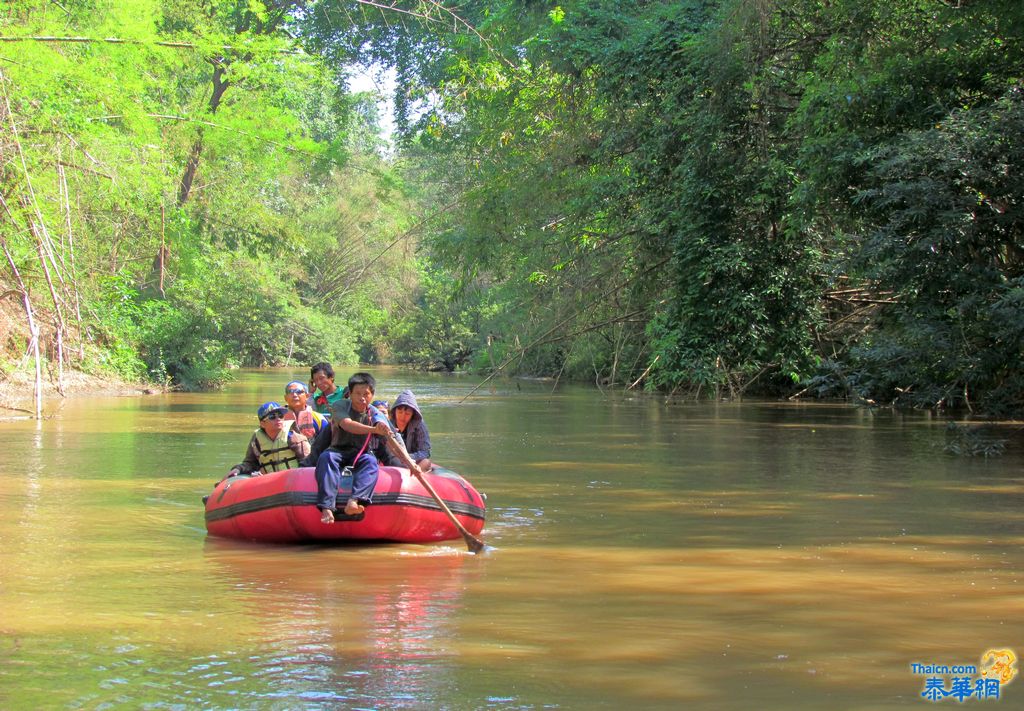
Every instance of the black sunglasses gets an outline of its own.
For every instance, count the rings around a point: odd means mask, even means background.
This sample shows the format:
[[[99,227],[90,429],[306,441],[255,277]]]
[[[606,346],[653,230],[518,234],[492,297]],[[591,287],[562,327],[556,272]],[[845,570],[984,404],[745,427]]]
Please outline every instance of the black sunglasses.
[[[307,393],[307,390],[303,388],[294,388],[286,390],[286,394],[290,395],[295,394],[303,394]]]
[[[276,412],[272,412],[261,419],[264,421],[274,421],[282,419],[283,415]]]

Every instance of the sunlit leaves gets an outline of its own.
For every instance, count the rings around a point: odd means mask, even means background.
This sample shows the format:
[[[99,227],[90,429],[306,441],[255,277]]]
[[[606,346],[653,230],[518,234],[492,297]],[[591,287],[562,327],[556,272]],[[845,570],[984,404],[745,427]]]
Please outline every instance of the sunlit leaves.
[[[358,154],[367,188],[349,186],[348,195],[374,190],[382,206],[393,185],[377,151],[375,114],[340,92],[341,79],[317,57],[303,54],[282,30],[295,3],[212,0],[93,2],[69,1],[0,16],[5,35],[79,36],[83,42],[29,40],[4,47],[18,47],[15,63],[0,54],[10,100],[43,217],[57,239],[73,233],[88,335],[113,354],[136,349],[157,377],[206,386],[220,380],[230,364],[271,362],[289,353],[353,359],[358,335],[339,314],[312,314],[317,295],[304,292],[310,257],[345,248],[345,234],[315,219],[320,210],[338,213],[334,182],[352,155]],[[367,264],[401,229],[401,224],[369,218],[362,224]],[[179,179],[192,156],[200,159],[187,203],[177,206]],[[380,308],[362,296],[361,288],[354,290],[346,317],[360,319],[359,303],[368,311]],[[6,195],[25,189],[23,177],[17,171],[2,174]],[[130,296],[130,304],[106,309],[110,290]],[[18,259],[30,263],[32,252],[20,239],[11,242]],[[70,213],[64,207],[57,160],[67,175]],[[138,375],[130,357],[113,358],[124,375]],[[226,90],[211,101],[214,75]],[[383,270],[394,262],[377,257]],[[167,250],[162,266],[154,255]],[[252,290],[253,279],[267,288]]]

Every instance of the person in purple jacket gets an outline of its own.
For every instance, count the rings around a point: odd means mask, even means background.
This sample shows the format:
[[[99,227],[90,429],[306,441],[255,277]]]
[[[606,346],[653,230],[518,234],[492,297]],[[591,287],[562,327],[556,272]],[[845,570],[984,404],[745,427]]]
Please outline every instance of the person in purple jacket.
[[[411,390],[403,390],[393,402],[390,409],[390,417],[396,428],[402,436],[406,448],[414,462],[424,471],[429,471],[432,466],[430,459],[431,447],[429,432],[424,421],[415,397]]]

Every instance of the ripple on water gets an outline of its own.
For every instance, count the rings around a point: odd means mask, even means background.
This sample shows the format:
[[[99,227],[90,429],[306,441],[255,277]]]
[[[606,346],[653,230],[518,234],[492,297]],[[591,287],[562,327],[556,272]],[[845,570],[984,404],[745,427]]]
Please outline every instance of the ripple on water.
[[[485,541],[501,545],[501,555],[473,557],[458,540],[436,545],[266,546],[207,540],[198,499],[239,456],[252,425],[251,403],[273,398],[298,371],[249,373],[223,393],[173,394],[143,401],[91,399],[79,410],[73,401],[35,432],[7,422],[0,435],[22,469],[0,473],[0,696],[11,708],[413,708],[691,708],[746,709],[882,708],[919,699],[920,681],[905,673],[909,660],[972,662],[985,645],[1012,638],[1024,616],[1021,458],[971,463],[936,455],[909,435],[934,428],[923,418],[869,414],[844,408],[794,408],[768,404],[694,403],[670,408],[650,399],[634,402],[579,389],[504,390],[458,402],[476,382],[383,370],[382,392],[409,385],[421,396],[439,457],[490,494]]]

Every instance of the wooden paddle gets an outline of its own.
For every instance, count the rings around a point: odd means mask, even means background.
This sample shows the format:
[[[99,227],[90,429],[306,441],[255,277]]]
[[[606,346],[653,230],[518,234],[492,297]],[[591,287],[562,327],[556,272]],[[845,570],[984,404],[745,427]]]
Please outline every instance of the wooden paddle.
[[[445,513],[461,534],[470,552],[476,554],[483,550],[485,546],[484,542],[468,531],[434,489],[418,466],[409,455],[400,437],[390,429],[386,442],[389,450],[398,457],[419,481]]]

